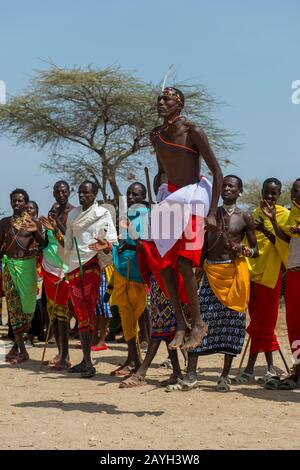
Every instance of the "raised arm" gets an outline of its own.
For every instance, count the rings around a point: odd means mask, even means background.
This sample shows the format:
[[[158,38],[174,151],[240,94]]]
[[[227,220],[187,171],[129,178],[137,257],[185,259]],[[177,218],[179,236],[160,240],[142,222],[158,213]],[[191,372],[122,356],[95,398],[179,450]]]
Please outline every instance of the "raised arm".
[[[208,141],[207,137],[203,130],[198,127],[191,126],[190,131],[190,136],[193,143],[195,143],[201,154],[206,164],[211,172],[213,176],[212,194],[212,198],[211,205],[209,213],[207,217],[207,228],[216,229],[217,226],[216,217],[218,202],[221,192],[222,188],[223,176],[220,166]]]
[[[276,215],[276,211],[275,207],[270,206],[267,201],[263,200],[265,201],[261,201],[260,207],[265,216],[268,217],[271,222],[277,237],[286,242],[290,242],[290,237],[281,229],[277,222]]]
[[[162,183],[163,175],[165,175],[165,174],[160,161],[158,157],[157,156],[158,173],[155,175],[153,183],[153,187],[155,195],[157,195],[159,187]]]

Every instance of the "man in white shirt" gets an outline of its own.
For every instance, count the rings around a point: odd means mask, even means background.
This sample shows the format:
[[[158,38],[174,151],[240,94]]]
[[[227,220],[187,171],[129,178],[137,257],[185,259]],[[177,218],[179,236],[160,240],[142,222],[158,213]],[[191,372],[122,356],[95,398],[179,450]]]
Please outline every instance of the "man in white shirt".
[[[68,370],[72,373],[81,373],[81,377],[88,378],[95,375],[95,369],[92,365],[90,352],[91,344],[91,336],[94,326],[94,318],[101,280],[97,252],[102,251],[107,252],[111,250],[111,245],[117,242],[117,233],[110,214],[108,210],[98,205],[96,199],[98,188],[94,182],[84,181],[79,187],[78,191],[80,206],[71,210],[68,216],[65,236],[61,233],[53,219],[42,219],[44,225],[53,230],[54,235],[61,245],[61,257],[68,266],[68,272],[66,276],[69,282],[69,293],[78,322],[79,332],[83,354],[83,361]]]

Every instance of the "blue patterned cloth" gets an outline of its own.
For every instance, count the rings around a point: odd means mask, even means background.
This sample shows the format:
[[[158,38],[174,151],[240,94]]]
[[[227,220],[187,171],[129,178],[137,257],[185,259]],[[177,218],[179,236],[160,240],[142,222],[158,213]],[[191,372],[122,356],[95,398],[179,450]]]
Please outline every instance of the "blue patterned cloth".
[[[241,353],[244,341],[246,329],[246,315],[228,308],[219,301],[213,292],[205,275],[205,277],[199,295],[201,314],[203,321],[209,325],[208,334],[204,339],[199,347],[189,351],[190,355],[205,355],[217,353],[222,353],[232,355],[236,355]]]
[[[106,277],[105,272],[106,271],[102,270],[100,289],[100,295],[97,302],[96,309],[96,315],[105,315],[105,318],[109,319],[112,318],[112,315],[110,307],[108,301],[106,304],[103,300],[107,287],[107,281]]]

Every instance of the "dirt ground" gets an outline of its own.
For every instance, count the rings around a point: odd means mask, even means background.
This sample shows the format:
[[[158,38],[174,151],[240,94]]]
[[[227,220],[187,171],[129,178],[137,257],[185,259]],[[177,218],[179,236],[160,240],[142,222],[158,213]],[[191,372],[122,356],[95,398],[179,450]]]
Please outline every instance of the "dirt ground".
[[[231,391],[225,394],[216,391],[216,381],[222,365],[222,356],[216,354],[199,360],[200,388],[187,392],[166,393],[159,385],[160,380],[167,378],[169,371],[158,367],[167,357],[166,345],[162,344],[148,375],[148,386],[124,390],[118,388],[119,379],[109,376],[110,372],[125,358],[125,344],[111,343],[108,351],[93,353],[97,374],[93,379],[82,379],[44,367],[39,373],[43,344],[37,343],[35,348],[29,349],[31,361],[19,366],[10,366],[1,361],[0,366],[1,393],[0,398],[0,449],[86,449],[97,450],[120,449],[199,449],[300,449],[299,423],[300,419],[300,391],[271,391],[263,389],[261,384],[233,386]],[[280,313],[277,331],[284,354],[291,365],[291,358],[287,342],[283,309]],[[74,364],[82,359],[77,340],[71,342],[71,359]],[[257,377],[265,372],[263,357],[260,357],[256,371]],[[279,354],[275,352],[275,364],[283,370],[283,365]],[[50,345],[46,356],[49,360],[55,353],[54,345]],[[235,358],[232,376],[236,373],[241,358]],[[3,355],[5,342],[1,341],[2,351]],[[2,334],[7,328],[1,327]]]

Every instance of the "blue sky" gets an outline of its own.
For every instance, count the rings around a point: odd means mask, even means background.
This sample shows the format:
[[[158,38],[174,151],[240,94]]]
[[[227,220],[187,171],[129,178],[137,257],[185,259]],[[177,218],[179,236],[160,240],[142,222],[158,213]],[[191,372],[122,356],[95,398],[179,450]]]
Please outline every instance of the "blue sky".
[[[245,179],[275,176],[285,180],[300,177],[299,148],[300,106],[291,102],[291,83],[300,78],[300,60],[299,56],[300,30],[299,26],[300,4],[298,0],[277,1],[205,0],[112,0],[108,2],[103,0],[54,0],[50,2],[11,0],[0,2],[0,80],[5,81],[8,94],[14,95],[26,88],[29,79],[36,69],[47,68],[46,62],[50,57],[57,65],[66,66],[92,64],[99,67],[117,63],[125,69],[135,71],[137,76],[147,81],[159,82],[170,64],[175,64],[179,81],[190,80],[205,84],[211,93],[229,104],[216,114],[225,127],[240,134],[239,140],[244,146],[231,157],[236,163],[225,172],[234,172]],[[0,151],[2,165],[0,195],[0,208],[9,209],[9,192],[19,185],[29,191],[31,198],[36,199],[44,213],[52,201],[51,188],[57,177],[45,173],[38,165],[47,159],[47,150],[39,151],[28,146],[16,147],[13,142],[0,136]]]

